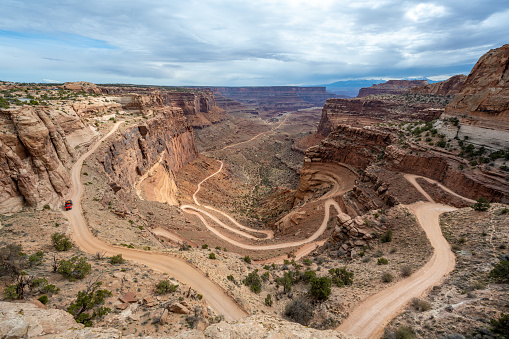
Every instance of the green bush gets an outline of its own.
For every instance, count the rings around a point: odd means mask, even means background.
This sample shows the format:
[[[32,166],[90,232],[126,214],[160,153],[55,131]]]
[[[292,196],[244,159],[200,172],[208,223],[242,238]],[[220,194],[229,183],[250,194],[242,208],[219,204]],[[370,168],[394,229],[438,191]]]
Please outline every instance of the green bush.
[[[490,205],[489,201],[484,197],[480,197],[477,201],[472,207],[474,210],[479,211],[485,211],[489,209]]]
[[[161,280],[156,286],[156,292],[159,294],[173,293],[177,291],[179,285],[172,284],[169,280]]]
[[[117,254],[119,255],[112,256],[110,259],[110,264],[114,265],[119,264],[123,264],[125,261],[122,256],[122,254]]]
[[[215,254],[214,253],[210,253],[209,255],[209,259],[211,259],[215,260],[216,258]]]
[[[95,318],[99,318],[109,313],[112,309],[105,307],[97,307],[104,304],[105,298],[112,295],[110,291],[103,289],[98,289],[102,284],[102,282],[97,282],[85,291],[80,291],[77,296],[76,301],[67,308],[67,311],[72,314],[76,321],[83,324],[87,327],[92,326],[92,322]]]
[[[304,281],[304,282],[308,283],[315,278],[316,278],[316,272],[312,270],[306,270],[303,275],[302,278]]]
[[[41,251],[37,251],[36,253],[29,256],[29,263],[31,267],[41,265],[43,261],[44,253]]]
[[[257,294],[261,292],[261,290],[262,282],[257,270],[253,271],[254,272],[249,273],[247,277],[243,280],[244,285],[249,286],[251,290],[252,291]]]
[[[75,256],[68,260],[60,260],[58,263],[57,272],[60,273],[71,281],[75,281],[77,279],[83,279],[86,275],[90,273],[91,269],[91,265],[86,262],[86,257],[81,257]]]
[[[313,316],[313,308],[309,303],[304,300],[297,299],[290,302],[286,305],[284,314],[293,321],[305,326],[309,323]]]
[[[39,300],[43,305],[44,303],[44,305],[48,303],[49,299],[47,295],[43,295],[41,296],[36,300]]]
[[[54,233],[51,237],[53,245],[57,251],[66,251],[72,248],[72,243],[68,237],[65,234],[61,233]]]
[[[422,312],[427,311],[431,309],[431,305],[429,302],[422,300],[418,298],[413,298],[412,301],[412,306],[418,311]]]
[[[401,267],[401,274],[403,277],[407,277],[410,276],[413,272],[413,271],[412,267],[408,265],[405,265]]]
[[[308,258],[304,258],[306,259],[303,259],[303,263],[307,266],[311,266],[312,264],[312,260]]]
[[[246,263],[251,264],[251,258],[249,256],[245,256],[243,259]]]
[[[292,271],[286,271],[288,272],[284,272],[283,277],[278,277],[275,279],[276,285],[277,287],[282,286],[283,286],[284,290],[284,292],[291,292],[292,286],[294,282],[294,278],[293,273]]]
[[[388,264],[388,260],[386,258],[380,257],[382,258],[378,258],[377,263],[379,265],[386,265]]]
[[[267,294],[266,298],[265,299],[265,305],[271,307],[273,305],[273,301],[271,297],[271,294]]]
[[[353,282],[353,276],[354,276],[353,272],[351,272],[347,271],[346,267],[345,267],[338,269],[339,268],[329,270],[329,273],[332,277],[332,283],[339,287],[342,287],[347,285],[351,285]]]
[[[382,236],[380,239],[381,243],[385,243],[392,242],[392,230],[387,230]]]
[[[30,290],[33,291],[35,290],[41,293],[45,293],[56,294],[60,291],[60,288],[55,288],[57,287],[53,284],[49,284],[46,278],[42,278],[34,279],[30,284]]]
[[[315,278],[311,280],[310,294],[319,300],[323,300],[321,301],[327,300],[331,293],[331,281],[332,280],[327,277],[322,277],[318,278]]]
[[[202,249],[208,249],[208,245],[207,244],[203,244],[202,247]]]
[[[503,338],[509,338],[509,314],[506,314],[502,313],[499,319],[495,320],[496,319],[492,319],[490,322],[491,332]]]
[[[494,266],[494,268],[490,271],[489,275],[495,280],[504,283],[509,283],[509,261],[507,260],[502,260]]]
[[[14,283],[13,285],[9,285],[4,288],[4,295],[5,299],[18,299],[19,297],[18,293],[17,292],[17,287]]]

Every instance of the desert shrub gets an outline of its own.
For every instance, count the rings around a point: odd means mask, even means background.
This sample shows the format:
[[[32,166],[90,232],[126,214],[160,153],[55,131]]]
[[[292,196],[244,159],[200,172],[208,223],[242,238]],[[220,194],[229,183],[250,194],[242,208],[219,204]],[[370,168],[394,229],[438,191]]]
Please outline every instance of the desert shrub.
[[[29,256],[28,260],[31,267],[41,265],[43,261],[44,253],[41,251],[37,251],[37,252]]]
[[[479,211],[485,211],[490,208],[490,204],[486,197],[480,197],[477,201],[472,207],[474,210]]]
[[[276,285],[277,287],[282,286],[283,286],[284,290],[284,292],[291,292],[292,286],[294,282],[294,277],[292,272],[290,271],[286,271],[288,272],[284,272],[283,277],[279,277],[275,278]]]
[[[298,323],[302,325],[307,325],[313,316],[313,308],[309,303],[301,299],[297,299],[290,302],[286,305],[284,314],[293,321]]]
[[[261,278],[263,282],[267,282],[269,280],[270,276],[270,275],[269,271],[265,271],[261,276]]]
[[[161,280],[160,282],[156,284],[156,291],[158,294],[162,294],[173,293],[177,291],[179,285],[175,284],[173,284],[168,280]]]
[[[68,260],[60,260],[58,263],[57,272],[60,273],[71,281],[75,281],[77,279],[83,279],[86,275],[90,273],[91,269],[91,265],[86,262],[86,257],[81,257],[75,256]]]
[[[391,338],[398,339],[412,339],[416,338],[415,332],[411,327],[407,326],[401,326],[394,332],[394,336]]]
[[[312,260],[308,258],[304,258],[306,259],[303,259],[303,263],[307,266],[311,266],[312,264]]]
[[[329,270],[329,273],[332,277],[332,283],[339,287],[342,287],[346,285],[351,285],[353,282],[353,276],[354,276],[353,272],[351,272],[347,271],[346,267],[345,267],[338,269],[339,268]]]
[[[490,324],[491,332],[503,338],[509,338],[509,314],[506,314],[502,313],[499,319],[491,319]]]
[[[72,243],[68,237],[65,234],[61,233],[53,233],[51,237],[53,245],[57,251],[66,251],[72,248]]]
[[[112,309],[105,307],[97,307],[104,304],[105,298],[112,295],[110,291],[103,289],[99,289],[103,282],[97,282],[87,288],[87,290],[78,292],[76,301],[67,308],[67,311],[72,314],[76,321],[83,324],[87,327],[92,326],[92,322],[95,318],[99,318],[109,313]]]
[[[216,258],[215,254],[214,253],[210,253],[209,255],[209,259],[215,260]]]
[[[382,258],[378,258],[377,263],[379,265],[386,265],[388,264],[388,260],[386,258],[380,257]]]
[[[381,242],[384,243],[392,242],[392,230],[387,230],[382,236],[380,239]]]
[[[259,294],[261,291],[262,282],[257,270],[254,270],[254,271],[248,274],[244,281],[243,280],[244,285],[249,286],[252,292]]]
[[[122,256],[122,254],[117,254],[119,255],[112,256],[110,259],[110,264],[114,265],[119,264],[123,264],[125,261]]]
[[[44,305],[48,303],[49,299],[50,298],[46,295],[44,295],[40,296],[37,300],[39,300],[43,305],[44,303]]]
[[[233,275],[228,275],[227,278],[229,281],[235,282],[235,277],[234,279]]]
[[[495,267],[491,270],[489,274],[494,280],[505,283],[509,283],[509,261],[507,260],[502,260],[494,266]]]
[[[246,263],[251,264],[251,259],[247,254],[243,259]]]
[[[378,258],[379,257],[383,256],[383,254],[384,254],[382,250],[378,249],[380,250],[375,251],[375,254],[374,252],[373,256]]]
[[[60,288],[55,288],[57,287],[53,284],[49,284],[46,278],[42,277],[44,278],[40,278],[32,280],[29,287],[31,291],[37,291],[41,293],[45,293],[56,294],[60,291]]]
[[[410,276],[413,272],[413,271],[412,267],[408,265],[405,265],[401,267],[401,274],[403,277],[407,277]]]
[[[266,298],[265,299],[265,305],[271,307],[273,305],[273,301],[271,295],[272,294],[267,294]]]
[[[203,244],[202,247],[202,249],[208,249],[208,245],[207,244]]]
[[[15,277],[19,275],[23,269],[27,268],[29,264],[25,253],[23,253],[21,245],[8,244],[0,249],[0,276],[5,275],[10,275],[11,277]]]
[[[310,294],[319,300],[327,300],[331,293],[331,279],[327,277],[321,277],[319,278],[315,278],[311,280]]]
[[[17,285],[13,284],[5,287],[3,292],[5,300],[6,299],[18,299],[19,297],[18,293],[17,292],[16,286]]]
[[[387,283],[392,282],[393,280],[393,276],[392,274],[388,272],[384,272],[382,275],[382,279],[381,277],[382,282]]]
[[[431,305],[429,302],[422,300],[418,298],[413,298],[412,301],[412,305],[415,309],[416,310],[422,312],[427,311],[431,309]]]
[[[316,272],[312,270],[306,270],[303,275],[302,278],[304,282],[309,283],[312,279],[316,278]]]

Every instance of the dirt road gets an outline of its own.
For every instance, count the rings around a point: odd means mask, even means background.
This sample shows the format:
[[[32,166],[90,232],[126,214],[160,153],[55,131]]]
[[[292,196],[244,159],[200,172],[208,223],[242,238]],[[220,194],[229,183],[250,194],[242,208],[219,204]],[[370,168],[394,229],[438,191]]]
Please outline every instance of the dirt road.
[[[383,291],[369,297],[359,305],[337,329],[339,331],[364,338],[379,338],[383,333],[385,326],[397,315],[402,311],[412,298],[421,296],[431,287],[440,283],[444,277],[452,271],[455,265],[455,257],[449,245],[442,234],[439,222],[439,214],[456,209],[452,207],[430,202],[419,202],[407,206],[415,215],[419,223],[424,230],[434,250],[432,257],[423,267],[406,279],[402,280]],[[414,179],[418,176],[404,175],[427,199],[433,201],[430,197]]]
[[[199,292],[212,308],[217,312],[224,315],[225,319],[230,320],[234,320],[242,318],[248,315],[234,300],[228,296],[224,290],[207,278],[202,272],[185,262],[177,258],[167,255],[136,250],[113,246],[106,243],[95,237],[90,231],[86,221],[83,216],[81,205],[81,196],[83,192],[83,188],[80,177],[81,169],[84,160],[97,149],[101,142],[107,138],[116,131],[122,122],[117,122],[109,133],[100,140],[86,153],[82,155],[74,165],[71,172],[72,188],[72,199],[74,203],[73,210],[64,213],[70,222],[73,232],[73,237],[78,247],[82,250],[89,253],[105,252],[107,256],[122,254],[124,259],[135,261],[140,264],[144,264],[158,271],[167,273]]]

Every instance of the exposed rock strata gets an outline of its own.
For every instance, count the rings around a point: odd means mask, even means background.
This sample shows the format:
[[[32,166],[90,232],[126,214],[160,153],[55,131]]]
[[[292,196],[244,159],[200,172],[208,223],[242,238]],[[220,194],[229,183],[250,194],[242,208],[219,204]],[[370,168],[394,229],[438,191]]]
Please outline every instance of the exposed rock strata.
[[[472,143],[498,149],[509,147],[509,43],[497,49],[491,50],[481,57],[472,70],[460,91],[446,108],[441,120],[448,119],[452,117],[459,119],[459,125],[455,127],[442,128],[441,132],[449,134],[453,133],[460,138],[467,136]]]
[[[426,94],[430,95],[447,96],[453,96],[459,93],[461,89],[467,78],[465,75],[456,75],[446,80],[437,83],[427,84],[422,86],[410,88],[409,92],[412,93]]]
[[[374,84],[373,86],[365,88],[361,88],[359,91],[358,98],[365,97],[370,95],[389,94],[402,94],[408,90],[413,87],[423,86],[429,83],[425,80],[390,80],[386,82],[379,84]]]
[[[322,106],[327,99],[336,96],[333,94],[327,93],[325,87],[302,87],[280,86],[275,86],[271,87],[220,87],[212,88],[214,93],[239,102],[245,105],[256,107],[262,110],[270,112],[277,112],[294,111],[302,108],[306,108],[318,106]]]
[[[130,191],[136,186],[138,179],[154,165],[161,160],[160,164],[164,169],[170,175],[195,158],[197,154],[194,142],[193,130],[186,120],[181,109],[163,106],[155,112],[155,117],[148,119],[145,124],[129,128],[120,137],[113,141],[104,154],[102,162],[106,172],[117,189],[123,188]]]
[[[415,174],[435,179],[459,194],[472,199],[476,199],[482,196],[489,197],[493,201],[509,202],[509,185],[503,178],[486,173],[478,169],[472,170],[459,170],[463,166],[468,167],[465,161],[447,152],[430,149],[425,149],[412,145],[406,149],[398,145],[398,137],[390,132],[376,130],[368,127],[362,128],[356,128],[345,125],[340,125],[319,145],[309,148],[305,155],[313,161],[326,162],[342,162],[363,170],[375,162],[380,162],[383,167],[391,171]]]
[[[49,109],[28,107],[1,111],[3,132],[0,136],[0,170],[1,174],[0,199],[0,213],[10,213],[19,211],[25,202],[30,206],[41,209],[46,203],[52,207],[57,207],[61,198],[69,193],[70,185],[70,179],[66,167],[71,163],[74,153],[66,139],[65,132],[49,118]]]

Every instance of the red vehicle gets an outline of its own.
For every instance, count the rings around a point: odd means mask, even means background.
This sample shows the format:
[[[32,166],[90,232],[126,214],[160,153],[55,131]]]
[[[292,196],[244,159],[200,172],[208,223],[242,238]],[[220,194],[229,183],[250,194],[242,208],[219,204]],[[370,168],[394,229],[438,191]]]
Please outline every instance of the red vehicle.
[[[64,202],[66,203],[65,204],[64,207],[66,211],[71,210],[72,208],[72,200],[68,200]]]

